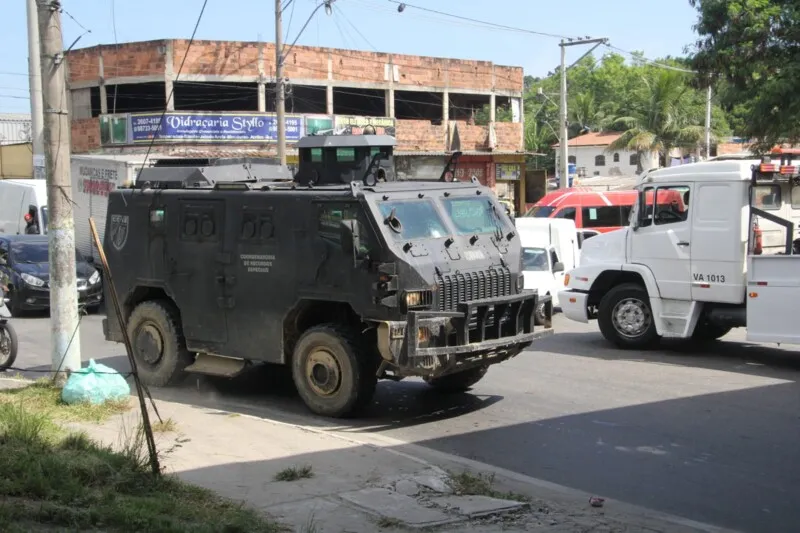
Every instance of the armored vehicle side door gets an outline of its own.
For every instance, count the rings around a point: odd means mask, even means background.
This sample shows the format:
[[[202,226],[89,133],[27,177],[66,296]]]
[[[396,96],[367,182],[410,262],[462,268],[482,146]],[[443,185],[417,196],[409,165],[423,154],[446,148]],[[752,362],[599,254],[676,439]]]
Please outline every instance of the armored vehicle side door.
[[[173,231],[177,232],[168,251],[168,260],[171,265],[170,285],[181,312],[184,334],[190,347],[201,348],[196,345],[198,341],[213,352],[217,345],[227,342],[227,330],[226,311],[229,304],[226,287],[226,268],[231,259],[224,251],[225,217],[225,199],[192,198],[178,201],[178,226]]]

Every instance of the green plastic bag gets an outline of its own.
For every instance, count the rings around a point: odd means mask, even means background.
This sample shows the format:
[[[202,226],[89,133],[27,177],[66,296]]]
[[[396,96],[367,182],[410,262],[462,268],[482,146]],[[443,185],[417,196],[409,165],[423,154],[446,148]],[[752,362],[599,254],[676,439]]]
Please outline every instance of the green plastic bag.
[[[62,390],[61,398],[67,404],[83,403],[100,404],[110,400],[122,400],[130,396],[130,388],[124,377],[117,371],[105,365],[96,363],[92,358],[88,366],[75,371],[71,374]]]

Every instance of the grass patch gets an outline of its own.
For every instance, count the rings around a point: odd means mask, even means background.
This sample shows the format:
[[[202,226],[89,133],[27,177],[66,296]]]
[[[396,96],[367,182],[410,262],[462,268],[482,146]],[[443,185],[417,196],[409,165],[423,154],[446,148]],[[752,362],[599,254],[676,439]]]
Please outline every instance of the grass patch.
[[[313,477],[312,467],[309,465],[305,465],[301,467],[292,466],[278,472],[274,477],[274,481],[287,481],[285,482],[296,481],[302,479],[307,479]]]
[[[476,495],[522,502],[527,503],[531,501],[530,497],[518,493],[499,491],[494,488],[495,474],[474,474],[466,471],[459,474],[450,474],[449,484],[455,493],[461,495]]]
[[[177,423],[171,418],[167,418],[159,421],[158,420],[152,423],[151,426],[154,433],[167,433],[176,431],[177,427]]]
[[[51,416],[63,409],[53,403],[53,394],[40,385],[14,395],[15,402],[0,401],[0,531],[48,531],[57,530],[121,532],[157,531],[174,533],[191,532],[278,532],[284,529],[243,506],[220,498],[207,490],[185,484],[172,475],[154,476],[148,470],[146,453],[137,430],[120,453],[100,445],[81,433],[65,434]],[[85,406],[73,411],[71,406],[65,406],[67,418],[79,420],[94,419],[110,412],[107,408],[94,414]],[[30,399],[31,405],[44,408],[44,412],[35,412],[22,398]]]
[[[130,399],[106,402],[100,405],[95,405],[87,403],[68,405],[61,400],[61,389],[53,385],[47,377],[20,388],[0,390],[0,405],[17,404],[23,405],[28,412],[34,412],[56,421],[67,422],[102,422],[113,416],[128,411],[131,407]]]

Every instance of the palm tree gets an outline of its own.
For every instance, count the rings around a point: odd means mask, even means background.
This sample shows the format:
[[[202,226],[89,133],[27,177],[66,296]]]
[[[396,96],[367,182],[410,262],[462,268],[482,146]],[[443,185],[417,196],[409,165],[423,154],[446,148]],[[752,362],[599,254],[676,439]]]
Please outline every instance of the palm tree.
[[[643,77],[643,85],[633,95],[628,114],[617,118],[614,122],[615,129],[624,129],[622,135],[608,147],[608,151],[625,150],[636,152],[638,160],[637,172],[642,173],[642,154],[656,152],[664,156],[666,166],[669,166],[669,157],[673,148],[696,147],[704,135],[704,128],[698,124],[698,117],[690,116],[689,112],[692,107],[692,91],[683,74],[674,71],[660,70],[650,77]]]
[[[573,97],[568,107],[571,117],[570,116],[571,129],[579,130],[587,128],[591,131],[601,131],[610,126],[613,122],[606,110],[597,105],[595,96],[593,92],[589,91],[579,93]]]

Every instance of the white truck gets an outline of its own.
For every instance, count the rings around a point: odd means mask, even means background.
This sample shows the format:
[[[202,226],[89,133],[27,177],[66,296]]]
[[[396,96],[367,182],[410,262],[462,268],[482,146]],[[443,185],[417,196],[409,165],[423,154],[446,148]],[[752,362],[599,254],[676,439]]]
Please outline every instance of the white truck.
[[[33,217],[35,234],[46,234],[48,221],[47,194],[46,179],[6,179],[0,181],[0,234],[8,234],[15,235],[28,233],[26,215]]]
[[[622,348],[644,348],[655,344],[661,337],[700,340],[718,339],[735,327],[746,327],[748,341],[799,344],[800,332],[796,319],[800,309],[800,255],[800,239],[794,241],[794,222],[758,207],[764,203],[756,193],[766,185],[774,185],[793,194],[800,185],[797,166],[791,163],[800,151],[777,149],[760,160],[717,160],[660,169],[642,174],[637,185],[639,196],[627,228],[594,237],[583,244],[579,266],[566,274],[563,289],[559,295],[560,305],[566,317],[581,322],[597,319],[603,337]],[[758,220],[765,220],[784,229],[782,252],[774,254],[762,254],[758,227]]]
[[[71,160],[71,177],[74,207],[75,239],[76,247],[82,254],[99,262],[99,255],[94,245],[88,221],[90,216],[94,219],[101,241],[104,237],[108,197],[109,192],[123,186],[133,184],[145,158],[144,155],[104,155],[72,155]],[[153,160],[148,160],[146,166],[150,166]]]
[[[539,294],[551,295],[553,311],[559,307],[558,290],[562,287],[565,272],[577,267],[579,258],[579,237],[574,221],[567,219],[557,219],[526,217],[515,218],[515,223],[522,247],[522,269],[525,289],[537,289]],[[545,315],[544,302],[536,310],[534,317],[537,325],[545,324]]]

